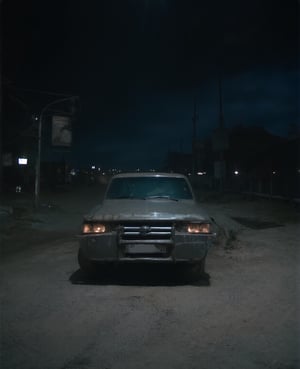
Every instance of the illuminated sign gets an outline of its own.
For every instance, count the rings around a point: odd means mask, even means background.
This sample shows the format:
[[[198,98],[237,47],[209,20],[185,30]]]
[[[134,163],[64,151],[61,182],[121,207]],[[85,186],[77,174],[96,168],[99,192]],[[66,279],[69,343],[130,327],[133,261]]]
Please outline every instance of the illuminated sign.
[[[18,164],[21,165],[27,165],[28,163],[28,159],[26,158],[18,158]]]

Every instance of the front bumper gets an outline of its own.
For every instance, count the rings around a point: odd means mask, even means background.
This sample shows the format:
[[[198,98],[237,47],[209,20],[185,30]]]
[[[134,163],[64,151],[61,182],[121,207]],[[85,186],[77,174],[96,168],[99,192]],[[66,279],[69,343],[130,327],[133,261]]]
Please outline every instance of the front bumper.
[[[212,243],[213,235],[201,234],[197,234],[193,235],[184,233],[175,232],[170,240],[165,240],[145,241],[141,240],[133,242],[121,242],[117,232],[112,232],[105,234],[97,235],[93,234],[80,236],[80,246],[83,256],[90,261],[106,263],[106,262],[123,263],[141,262],[158,263],[193,263],[200,262],[206,255]]]

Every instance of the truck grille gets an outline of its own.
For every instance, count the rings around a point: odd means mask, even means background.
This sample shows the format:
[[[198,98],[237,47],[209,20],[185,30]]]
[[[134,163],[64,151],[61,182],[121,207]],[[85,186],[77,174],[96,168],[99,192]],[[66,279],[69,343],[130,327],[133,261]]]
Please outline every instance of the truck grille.
[[[171,252],[173,244],[173,225],[169,223],[143,223],[139,224],[125,224],[120,227],[119,240],[120,250],[125,257],[163,257],[168,257]]]
[[[143,242],[148,240],[157,242],[161,241],[165,243],[167,240],[171,240],[173,227],[172,224],[154,224],[130,224],[122,226],[120,234],[120,241],[127,241],[131,242],[136,240],[138,242]]]

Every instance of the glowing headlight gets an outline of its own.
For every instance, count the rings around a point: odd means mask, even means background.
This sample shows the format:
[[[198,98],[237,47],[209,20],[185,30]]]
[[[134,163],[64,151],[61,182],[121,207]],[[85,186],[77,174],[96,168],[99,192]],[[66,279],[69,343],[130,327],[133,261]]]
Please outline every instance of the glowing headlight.
[[[194,224],[189,224],[187,225],[187,229],[188,233],[198,234],[203,233],[211,233],[211,225],[208,223],[192,223]]]
[[[94,233],[105,233],[106,229],[105,225],[104,224],[94,223],[84,223],[82,229],[83,234]]]

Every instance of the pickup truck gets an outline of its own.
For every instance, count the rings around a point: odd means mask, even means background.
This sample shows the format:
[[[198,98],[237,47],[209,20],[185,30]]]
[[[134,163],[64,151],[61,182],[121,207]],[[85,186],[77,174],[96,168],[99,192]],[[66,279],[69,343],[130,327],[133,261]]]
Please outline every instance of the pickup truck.
[[[103,201],[92,209],[83,219],[78,256],[78,261],[81,269],[87,273],[93,273],[101,269],[101,266],[123,263],[144,263],[185,264],[199,275],[205,273],[205,260],[215,234],[213,230],[213,222],[203,208],[197,202],[191,184],[185,175],[173,173],[136,172],[118,174],[112,177],[108,185]]]

